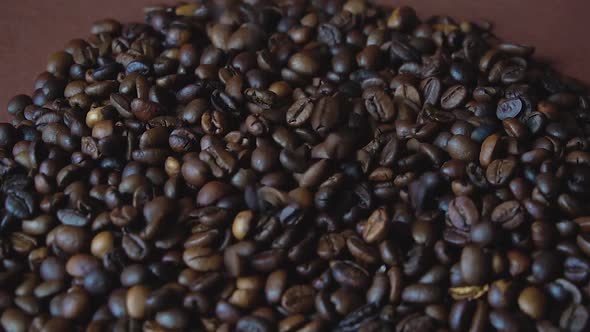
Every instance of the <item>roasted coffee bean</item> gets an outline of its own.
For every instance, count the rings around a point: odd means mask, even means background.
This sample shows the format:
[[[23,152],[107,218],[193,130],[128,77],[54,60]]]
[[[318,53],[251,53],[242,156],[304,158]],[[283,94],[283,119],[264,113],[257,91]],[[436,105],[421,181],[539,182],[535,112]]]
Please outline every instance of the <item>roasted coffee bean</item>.
[[[486,280],[490,272],[490,263],[483,250],[475,246],[469,245],[463,248],[460,261],[461,273],[463,280],[469,285],[482,285]]]
[[[149,253],[149,248],[145,241],[138,236],[134,234],[125,234],[122,239],[122,246],[127,256],[132,260],[137,261],[141,261],[145,259]]]
[[[572,304],[564,310],[559,319],[559,326],[562,330],[575,331],[583,331],[588,328],[589,325],[590,315],[587,308],[580,304]]]
[[[503,100],[498,103],[498,107],[496,113],[498,119],[503,120],[509,118],[514,118],[519,115],[523,108],[523,102],[518,98],[507,99]]]
[[[448,208],[448,219],[451,224],[455,227],[462,230],[468,230],[471,226],[476,224],[479,219],[479,212],[477,208],[473,202],[469,197],[463,196],[459,196],[451,201]]]
[[[503,228],[510,230],[514,229],[520,226],[525,220],[525,212],[521,204],[517,201],[513,201],[515,200],[505,202],[499,205],[492,211],[491,218],[492,222],[501,224]]]
[[[389,225],[389,218],[388,214],[385,209],[381,208],[374,211],[368,218],[363,231],[363,239],[368,243],[376,243],[384,240],[387,236]]]
[[[556,278],[562,271],[562,266],[559,262],[561,258],[557,252],[547,251],[542,251],[535,256],[531,266],[531,271],[534,278],[540,282],[547,282],[552,280]]]
[[[52,230],[53,235],[54,239],[54,245],[62,251],[69,254],[74,254],[79,252],[83,250],[88,247],[88,232],[84,229],[80,227],[68,225],[60,225]]]
[[[351,312],[345,317],[340,321],[335,331],[351,331],[358,330],[363,321],[368,320],[373,318],[377,315],[378,311],[378,306],[374,303],[369,303]]]
[[[460,85],[456,85],[449,88],[443,93],[441,97],[440,104],[443,109],[450,110],[456,108],[460,106],[464,103],[468,96],[468,92],[465,86]]]
[[[402,293],[402,299],[407,302],[417,304],[425,304],[436,303],[440,300],[442,296],[440,288],[434,285],[428,284],[413,284],[405,287]]]
[[[304,285],[297,285],[289,288],[284,292],[281,298],[281,306],[288,312],[293,314],[298,313],[305,313],[311,310],[314,305],[314,301],[315,291],[312,287]]]
[[[467,136],[459,134],[460,135],[455,135],[450,138],[446,146],[446,150],[451,158],[460,160],[468,162],[473,161],[477,159],[480,153],[480,148],[478,144]]]
[[[138,319],[142,319],[145,314],[145,303],[149,295],[150,290],[147,287],[138,285],[139,286],[134,286],[128,289],[126,296],[125,302],[126,308],[127,313],[133,318]]]
[[[515,172],[516,164],[515,160],[509,159],[498,159],[491,162],[486,170],[486,177],[489,183],[494,186],[501,186],[506,184],[510,179]]]
[[[6,197],[4,199],[4,207],[8,213],[13,215],[18,218],[24,219],[29,218],[35,213],[36,207],[35,199],[32,193],[20,190],[20,189],[11,190],[6,193]]]
[[[440,80],[436,77],[428,77],[422,81],[420,85],[422,90],[422,93],[424,97],[424,103],[426,104],[437,105],[438,102],[442,93],[442,85]]]
[[[358,260],[367,264],[373,264],[379,262],[379,254],[376,248],[367,244],[362,240],[358,237],[352,236],[354,237],[349,237],[346,241],[346,245],[349,252],[354,257]]]
[[[58,219],[62,224],[74,226],[83,227],[89,224],[90,220],[89,216],[85,216],[77,211],[68,209],[57,210],[57,215]]]
[[[236,325],[236,332],[257,331],[264,332],[268,331],[272,331],[273,328],[271,323],[267,320],[261,317],[255,316],[245,316],[238,321]]]
[[[521,329],[520,326],[519,321],[515,314],[506,310],[502,309],[492,310],[490,313],[489,318],[491,325],[495,328],[499,330],[512,331],[518,331]]]
[[[365,106],[370,115],[376,120],[381,122],[385,122],[391,120],[396,114],[396,108],[390,96],[384,91],[378,88],[368,88],[363,93],[363,98],[365,101]]]
[[[533,286],[531,286],[524,289],[520,294],[518,298],[518,304],[521,310],[526,314],[534,319],[539,319],[543,317],[545,311],[546,301],[545,296],[542,291],[537,288]]]

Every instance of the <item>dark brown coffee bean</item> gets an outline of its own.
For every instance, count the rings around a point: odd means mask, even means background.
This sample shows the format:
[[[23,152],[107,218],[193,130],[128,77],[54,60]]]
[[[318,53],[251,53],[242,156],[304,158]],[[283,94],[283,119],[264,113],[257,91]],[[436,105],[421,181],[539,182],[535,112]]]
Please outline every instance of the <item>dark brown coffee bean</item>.
[[[484,283],[488,277],[490,271],[490,267],[488,257],[484,254],[483,250],[475,246],[469,245],[464,247],[462,251],[460,263],[462,276],[465,282],[469,285],[480,285]]]
[[[329,23],[325,23],[318,27],[318,40],[331,46],[332,46],[342,43],[342,34],[337,27]]]
[[[461,330],[466,330],[469,326],[470,320],[469,316],[473,315],[474,311],[474,307],[475,303],[471,301],[461,301],[459,302],[455,302],[451,308],[449,314],[449,325],[451,329],[456,331]]]
[[[489,183],[494,186],[501,186],[506,184],[510,179],[514,173],[517,165],[515,161],[511,159],[498,159],[491,162],[486,170],[486,177]]]
[[[559,321],[559,327],[564,330],[573,331],[582,331],[587,328],[589,324],[590,316],[588,311],[585,307],[580,304],[572,304],[566,308],[561,315]]]
[[[338,257],[343,251],[347,244],[347,240],[343,235],[339,234],[332,233],[321,237],[318,242],[317,251],[317,255],[322,258],[328,260]]]
[[[250,263],[255,270],[269,272],[274,270],[281,266],[281,265],[285,260],[285,256],[283,251],[279,249],[273,249],[261,252],[257,254],[251,259]]]
[[[76,254],[69,258],[66,264],[66,269],[67,273],[74,277],[84,277],[89,273],[97,269],[100,264],[96,258],[90,255],[84,254]]]
[[[255,316],[245,316],[238,321],[236,325],[236,331],[239,332],[255,331],[264,332],[272,331],[273,329],[272,324],[267,320],[261,317]]]
[[[435,285],[425,284],[412,284],[405,287],[402,293],[402,299],[410,303],[419,304],[426,304],[435,303],[441,300],[442,295],[439,287]]]
[[[346,239],[346,245],[348,250],[352,256],[358,260],[367,264],[373,264],[379,262],[379,253],[376,248],[369,245],[359,238],[360,237],[353,236]]]
[[[369,88],[363,92],[363,98],[365,101],[365,106],[370,115],[376,120],[381,122],[385,122],[391,120],[396,114],[396,108],[390,96],[384,91],[377,88]]]
[[[75,226],[79,227],[83,227],[89,224],[90,220],[89,215],[84,215],[77,211],[69,209],[63,209],[57,211],[57,216],[60,222],[65,225]]]
[[[562,269],[561,264],[559,264],[560,258],[559,254],[556,252],[548,251],[544,251],[538,253],[534,258],[531,267],[532,274],[537,281],[542,282],[547,282],[554,279],[558,276]]]
[[[464,86],[460,85],[456,85],[449,88],[442,94],[441,98],[440,103],[443,109],[450,110],[462,106],[468,96],[468,91]]]
[[[337,95],[323,97],[317,100],[315,103],[310,123],[313,129],[320,135],[324,136],[331,130],[337,127],[342,120],[341,111],[342,106],[340,95],[336,94]]]
[[[491,216],[491,220],[496,223],[500,223],[503,228],[510,230],[514,229],[521,225],[525,220],[525,213],[523,208],[518,201],[507,201],[497,206],[493,211]]]
[[[27,327],[29,324],[29,320],[26,315],[22,310],[15,308],[7,308],[3,313],[0,319],[0,323],[5,331],[27,331]]]
[[[284,292],[281,298],[281,306],[290,313],[304,313],[308,312],[313,308],[314,304],[315,290],[309,286],[303,285],[297,285],[289,288]]]
[[[464,135],[453,135],[449,140],[447,144],[446,149],[451,158],[469,162],[477,159],[480,153],[480,149],[479,145],[468,137]]]
[[[427,104],[437,105],[439,101],[440,97],[442,93],[442,86],[441,82],[438,78],[434,77],[430,77],[423,80],[420,84],[421,89],[424,97],[424,103]]]
[[[496,113],[497,119],[503,120],[509,118],[514,118],[519,115],[523,108],[523,102],[518,98],[508,99],[502,100],[498,103],[498,107]]]
[[[381,241],[386,238],[389,226],[389,218],[388,214],[386,210],[381,208],[374,211],[369,217],[363,231],[363,239],[368,243],[376,243]]]
[[[126,254],[131,260],[138,261],[142,261],[148,256],[149,252],[149,248],[145,241],[138,236],[134,234],[127,234],[123,236],[122,242],[122,246]]]
[[[529,316],[535,319],[541,319],[545,312],[546,301],[545,296],[542,291],[535,287],[531,286],[524,289],[520,294],[518,298],[518,303],[520,310]]]
[[[42,263],[40,267],[40,271],[41,277],[45,280],[60,280],[64,278],[66,272],[64,263],[56,257],[47,257]]]
[[[343,286],[346,286],[356,288],[366,288],[370,283],[369,276],[366,270],[354,263],[349,261],[335,261],[330,264],[330,266],[334,279]]]
[[[459,196],[450,202],[447,215],[450,222],[453,226],[462,230],[468,230],[471,226],[476,224],[479,219],[479,213],[476,206],[470,198],[465,196]]]
[[[12,190],[6,194],[4,202],[4,207],[7,212],[15,216],[15,217],[23,219],[31,217],[36,210],[35,199],[32,193],[20,190]]]
[[[517,317],[511,312],[507,311],[503,309],[496,310],[492,310],[489,317],[491,325],[495,328],[499,330],[510,331],[516,331],[520,330],[520,326]]]
[[[60,249],[67,253],[71,254],[78,253],[82,251],[88,247],[88,234],[83,228],[75,226],[67,225],[61,225],[53,230],[55,243]]]

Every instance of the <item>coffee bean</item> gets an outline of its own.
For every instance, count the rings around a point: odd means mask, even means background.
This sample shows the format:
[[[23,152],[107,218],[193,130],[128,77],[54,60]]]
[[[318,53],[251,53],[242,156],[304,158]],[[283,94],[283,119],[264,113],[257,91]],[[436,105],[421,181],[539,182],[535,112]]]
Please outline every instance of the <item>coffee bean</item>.
[[[343,235],[339,234],[332,233],[321,237],[318,242],[317,251],[317,255],[324,259],[332,259],[341,255],[346,245],[346,239]]]
[[[349,261],[334,261],[330,266],[334,279],[343,286],[346,286],[356,288],[366,288],[369,283],[369,277],[367,271],[361,267],[354,263]]]
[[[346,245],[348,250],[353,257],[362,262],[369,264],[373,264],[379,262],[379,254],[377,250],[373,247],[369,245],[359,238],[355,236],[353,237],[349,237],[346,241]]]
[[[89,293],[94,294],[103,294],[107,293],[110,289],[111,285],[111,280],[109,275],[105,271],[99,270],[95,270],[84,277],[84,282],[83,280],[84,287]]]
[[[590,277],[589,272],[590,274],[590,265],[588,261],[581,257],[571,256],[567,257],[564,263],[564,274],[567,279],[576,282],[582,282],[586,280]]]
[[[85,292],[81,291],[74,291],[66,294],[60,303],[62,307],[61,312],[64,318],[71,319],[84,315],[88,309],[89,304],[89,300],[88,296]]]
[[[423,96],[424,96],[424,103],[427,104],[437,105],[438,102],[442,93],[442,85],[440,80],[436,77],[429,77],[424,79],[420,84]]]
[[[217,254],[210,249],[206,248],[192,247],[185,250],[183,254],[183,259],[186,264],[191,268],[197,271],[205,272],[208,271],[215,271],[221,268],[223,264],[223,259],[221,255]]]
[[[503,120],[509,118],[514,118],[518,116],[522,110],[523,106],[522,101],[518,98],[508,99],[502,100],[498,103],[498,107],[496,113],[497,119]]]
[[[475,225],[479,219],[479,213],[476,206],[471,199],[465,196],[459,196],[450,202],[448,209],[448,219],[453,226],[462,230],[468,230],[471,225]]]
[[[19,309],[13,308],[9,308],[5,310],[0,318],[0,323],[6,331],[26,331],[29,323],[28,319],[25,313]]]
[[[134,234],[124,234],[122,241],[122,246],[126,254],[131,260],[138,261],[142,261],[148,256],[149,252],[149,248],[145,242],[138,236]]]
[[[543,317],[545,310],[546,300],[544,295],[542,291],[537,288],[531,286],[524,289],[520,294],[518,298],[518,304],[521,310],[528,315],[533,318],[538,320]]]
[[[499,330],[512,331],[516,331],[520,330],[520,325],[515,315],[510,312],[503,309],[497,310],[492,310],[489,317],[491,325],[495,328]]]
[[[368,243],[376,243],[381,241],[386,238],[389,225],[389,217],[385,209],[381,208],[374,211],[369,217],[363,231],[363,239]]]
[[[209,169],[207,165],[203,162],[199,160],[188,160],[183,163],[181,168],[181,172],[184,179],[187,183],[193,186],[197,187],[201,187],[206,181],[209,173]]]
[[[531,268],[532,273],[536,280],[538,280],[541,282],[546,282],[553,279],[557,277],[561,271],[561,264],[557,263],[560,261],[560,256],[555,252],[547,251],[539,252],[534,258]]]
[[[590,316],[587,309],[583,306],[579,304],[573,304],[566,308],[563,312],[559,320],[559,328],[570,331],[583,331],[588,327]]]
[[[31,217],[36,210],[35,199],[32,193],[19,190],[14,190],[7,193],[4,202],[4,207],[8,213],[10,213],[16,217],[23,219]]]
[[[400,60],[406,62],[415,62],[419,59],[419,54],[417,50],[406,40],[402,38],[400,38],[392,41],[390,48],[390,56],[395,63]]]
[[[150,291],[149,289],[144,286],[138,285],[132,287],[127,291],[125,303],[126,303],[126,310],[132,318],[138,319],[142,319],[145,314],[145,303]]]
[[[460,160],[465,161],[472,161],[476,160],[480,153],[480,148],[476,142],[472,140],[468,137],[464,135],[453,135],[449,140],[447,144],[446,149],[451,158]]]
[[[53,230],[54,234],[54,239],[56,246],[66,253],[71,254],[79,253],[88,247],[88,233],[83,228],[75,226],[67,225],[60,225]]]
[[[464,86],[460,85],[454,85],[446,90],[441,97],[440,103],[443,109],[450,110],[456,108],[460,106],[464,103],[466,99],[468,94],[467,90]]]
[[[329,23],[325,23],[318,27],[318,40],[331,46],[332,46],[342,43],[342,34],[337,27]]]
[[[55,257],[48,257],[41,263],[40,270],[41,277],[45,280],[60,280],[64,278],[66,272],[64,263]]]
[[[468,328],[469,321],[470,317],[468,317],[474,313],[474,303],[470,301],[462,301],[458,302],[455,302],[449,313],[449,326],[454,330],[460,330]]]
[[[263,332],[272,331],[272,325],[268,321],[263,318],[255,316],[245,316],[238,321],[236,327],[236,332],[256,331]]]
[[[469,285],[480,285],[485,282],[488,277],[490,270],[489,260],[484,253],[483,250],[475,246],[469,245],[464,247],[462,251],[460,263],[463,280]]]
[[[491,162],[486,170],[486,178],[490,184],[496,186],[500,186],[506,184],[510,179],[515,172],[516,164],[515,160],[509,159],[498,159]]]
[[[100,264],[96,258],[90,255],[84,254],[76,254],[69,258],[66,264],[66,269],[67,273],[74,277],[83,277],[89,273],[97,269]]]
[[[390,96],[384,91],[380,90],[376,88],[369,88],[363,92],[363,98],[365,101],[365,106],[370,115],[376,120],[381,122],[385,122],[391,120],[396,114],[396,109],[394,104]]]
[[[402,299],[410,303],[419,304],[426,304],[435,303],[441,300],[442,295],[439,288],[434,285],[424,284],[411,284],[404,288],[402,295]]]
[[[284,292],[281,298],[281,306],[290,313],[305,313],[309,311],[313,308],[314,302],[315,290],[309,286],[303,285],[297,285],[289,288]]]
[[[79,227],[83,227],[87,225],[90,221],[88,216],[83,215],[79,212],[74,210],[68,209],[57,210],[57,216],[60,222],[65,225],[75,226]]]
[[[492,211],[491,218],[492,222],[499,223],[501,224],[503,228],[510,230],[514,229],[521,225],[525,220],[525,216],[523,208],[519,202],[514,200],[505,202],[499,205]]]
[[[483,247],[490,245],[493,243],[497,236],[497,231],[494,225],[490,222],[481,222],[471,227],[470,236],[471,234],[471,241]]]

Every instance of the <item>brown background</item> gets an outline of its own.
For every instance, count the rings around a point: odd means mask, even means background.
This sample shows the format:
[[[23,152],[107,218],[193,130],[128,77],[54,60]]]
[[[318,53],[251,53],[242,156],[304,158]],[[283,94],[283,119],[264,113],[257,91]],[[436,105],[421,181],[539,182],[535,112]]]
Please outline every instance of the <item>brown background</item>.
[[[5,106],[10,97],[19,93],[31,93],[34,79],[38,73],[44,70],[46,60],[48,55],[62,47],[69,39],[86,36],[93,21],[100,18],[111,17],[124,21],[141,21],[143,17],[142,8],[147,5],[161,3],[163,1],[151,0],[123,1],[119,0],[20,0],[16,1],[0,0],[0,83],[0,120],[6,120],[8,115],[5,110]],[[436,14],[451,14],[458,19],[488,20],[494,23],[496,34],[506,40],[526,43],[537,46],[537,55],[554,63],[558,69],[585,82],[590,82],[590,66],[586,65],[586,59],[590,58],[590,46],[586,32],[590,27],[588,15],[590,11],[590,0],[529,0],[525,1],[507,0],[457,0],[453,1],[427,0],[399,1],[381,0],[379,2],[392,5],[411,3],[417,10],[421,18]]]

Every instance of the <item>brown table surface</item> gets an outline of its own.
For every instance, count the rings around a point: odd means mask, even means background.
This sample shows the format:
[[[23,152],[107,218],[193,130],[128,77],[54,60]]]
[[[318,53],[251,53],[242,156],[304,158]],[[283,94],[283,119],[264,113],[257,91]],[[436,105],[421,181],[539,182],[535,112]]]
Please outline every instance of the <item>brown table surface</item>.
[[[161,3],[161,0],[138,0],[132,1],[110,0],[91,1],[87,0],[20,0],[2,4],[0,8],[0,120],[6,120],[8,115],[5,110],[5,105],[12,96],[19,93],[31,94],[34,78],[44,69],[47,56],[53,52],[61,49],[66,42],[73,38],[87,36],[92,22],[98,19],[108,17],[116,18],[122,21],[143,21],[142,8],[147,5]],[[561,71],[586,83],[590,82],[590,65],[586,62],[590,55],[590,46],[586,33],[590,26],[588,15],[590,11],[590,0],[529,0],[525,1],[503,0],[480,1],[466,0],[424,0],[402,1],[378,0],[388,5],[410,4],[415,7],[421,19],[436,14],[449,14],[458,19],[487,20],[493,22],[495,34],[508,41],[527,43],[537,47],[537,56],[550,61]]]

